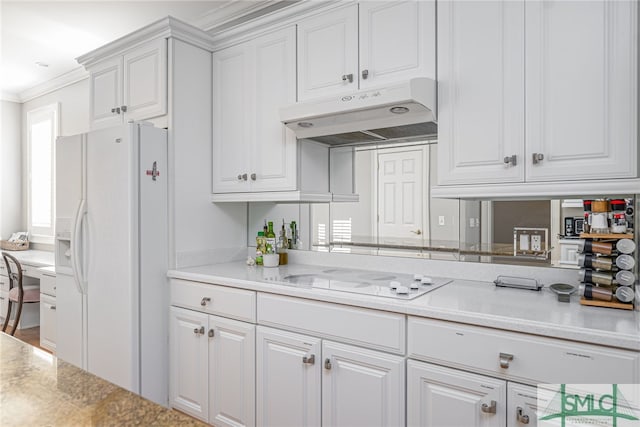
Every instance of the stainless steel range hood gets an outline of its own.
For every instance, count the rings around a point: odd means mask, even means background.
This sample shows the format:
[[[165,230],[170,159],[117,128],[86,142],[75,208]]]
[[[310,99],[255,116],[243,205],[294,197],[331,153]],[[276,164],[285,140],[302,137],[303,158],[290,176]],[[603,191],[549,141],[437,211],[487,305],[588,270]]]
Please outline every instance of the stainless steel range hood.
[[[354,145],[424,139],[433,139],[437,134],[437,125],[435,113],[436,99],[436,82],[428,78],[415,78],[405,82],[376,89],[369,89],[348,94],[306,102],[302,102],[281,108],[280,113],[282,122],[296,133],[297,139],[308,139],[331,145]]]

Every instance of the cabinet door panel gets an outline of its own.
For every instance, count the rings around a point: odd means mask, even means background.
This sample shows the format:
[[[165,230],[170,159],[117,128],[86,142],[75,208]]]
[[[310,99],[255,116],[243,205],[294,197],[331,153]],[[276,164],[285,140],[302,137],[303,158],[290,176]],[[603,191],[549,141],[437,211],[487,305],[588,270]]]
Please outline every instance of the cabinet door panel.
[[[320,339],[258,326],[257,331],[257,350],[256,354],[257,366],[257,426],[289,427],[304,426],[320,426],[321,388],[320,378],[322,361]],[[314,357],[314,363],[304,363],[303,358]]]
[[[438,83],[439,89],[438,184],[521,182],[524,177],[524,45],[524,1],[475,2],[449,1],[438,5]],[[506,164],[504,158],[516,155],[516,165]]]
[[[209,411],[208,402],[208,340],[206,332],[208,327],[208,315],[175,307],[170,307],[170,400],[171,406],[204,421],[208,420]],[[203,328],[204,334],[195,333]]]
[[[296,190],[296,138],[292,131],[280,123],[279,108],[295,102],[296,63],[295,58],[295,28],[291,27],[286,29],[260,37],[254,41],[255,69],[254,114],[255,124],[252,128],[253,133],[251,148],[246,155],[251,156],[250,174],[256,174],[256,180],[251,182],[251,191],[280,190]]]
[[[538,419],[538,401],[548,402],[552,399],[554,392],[541,393],[538,397],[538,392],[536,387],[509,382],[507,386],[507,427],[536,427]],[[549,394],[548,398],[545,394]],[[543,404],[543,407],[547,406]]]
[[[357,5],[353,5],[316,16],[298,23],[298,97],[299,101],[357,90],[358,86],[358,40]],[[342,75],[353,74],[353,83],[342,79]]]
[[[324,341],[322,350],[324,369],[322,387],[322,422],[324,426],[400,426],[405,424],[405,387],[404,358],[370,350]],[[327,369],[327,360],[331,366]]]
[[[105,61],[91,68],[90,73],[90,111],[91,129],[97,129],[117,125],[122,123],[122,114],[117,114],[111,110],[122,105],[122,58],[119,57],[114,59]]]
[[[572,2],[560,1],[526,2],[526,24],[527,32],[526,57],[527,165],[527,180],[534,181],[635,177],[637,158],[637,57],[638,47],[637,24],[637,2],[614,2],[604,1]],[[533,153],[543,153],[543,161],[533,164]]]
[[[210,414],[209,423],[218,426],[255,426],[255,325],[218,317],[212,316],[209,319],[209,327],[213,332],[213,336],[209,340],[209,402]]]
[[[251,46],[246,43],[213,53],[213,193],[219,193],[248,191],[250,181],[242,179],[242,174],[248,174],[248,159],[251,154],[248,150],[251,127],[249,121],[251,107],[249,103],[250,97],[254,90],[251,75],[252,63],[250,57]]]
[[[127,107],[126,116],[127,120],[141,120],[156,117],[167,113],[167,44],[166,39],[159,39],[123,55],[124,78],[123,105]]]
[[[409,360],[407,364],[407,425],[412,426],[431,427],[458,426],[475,427],[497,427],[505,425],[506,393],[506,382],[492,378],[420,362]],[[495,401],[495,413],[483,412],[482,405],[492,406]]]
[[[57,327],[56,322],[56,298],[51,296],[47,295],[41,293],[40,310],[40,346],[45,348],[55,353],[56,343],[56,331]]]
[[[412,1],[374,2],[369,1],[359,3],[360,52],[360,89],[408,79],[417,76],[425,76],[435,79],[436,54],[435,49],[435,1]],[[366,78],[362,73],[367,70]]]

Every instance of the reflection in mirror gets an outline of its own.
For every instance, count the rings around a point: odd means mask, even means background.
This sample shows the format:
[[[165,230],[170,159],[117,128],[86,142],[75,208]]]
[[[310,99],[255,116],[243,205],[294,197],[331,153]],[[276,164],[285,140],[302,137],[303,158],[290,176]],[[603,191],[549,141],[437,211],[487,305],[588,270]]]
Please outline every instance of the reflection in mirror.
[[[310,250],[418,257],[428,259],[440,259],[577,268],[576,249],[584,215],[582,200],[471,201],[430,198],[430,187],[436,183],[436,145],[431,142],[420,143],[359,147],[354,148],[354,167],[353,176],[359,201],[309,205]],[[633,207],[633,196],[627,196],[627,202]]]

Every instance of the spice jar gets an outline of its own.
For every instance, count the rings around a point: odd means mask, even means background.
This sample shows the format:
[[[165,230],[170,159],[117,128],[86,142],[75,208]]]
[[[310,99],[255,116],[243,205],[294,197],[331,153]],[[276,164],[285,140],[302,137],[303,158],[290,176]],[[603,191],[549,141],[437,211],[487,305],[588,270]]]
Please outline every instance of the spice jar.
[[[623,199],[614,199],[610,201],[611,211],[611,233],[624,233],[627,231],[626,208],[626,201]]]
[[[581,269],[579,272],[579,279],[581,282],[592,283],[601,285],[610,286],[613,284],[613,277],[611,273],[600,272],[587,269]]]
[[[592,240],[578,240],[578,252],[583,253],[596,253],[606,255],[611,255],[613,251],[613,244],[608,242],[596,242]]]
[[[589,300],[595,299],[596,300],[607,301],[611,301],[613,295],[611,289],[605,288],[597,287],[589,283],[584,284],[579,284],[579,291],[580,295]]]
[[[588,268],[592,268],[609,271],[613,269],[613,262],[611,258],[605,257],[599,257],[593,254],[579,254],[577,258],[578,264],[579,266]]]

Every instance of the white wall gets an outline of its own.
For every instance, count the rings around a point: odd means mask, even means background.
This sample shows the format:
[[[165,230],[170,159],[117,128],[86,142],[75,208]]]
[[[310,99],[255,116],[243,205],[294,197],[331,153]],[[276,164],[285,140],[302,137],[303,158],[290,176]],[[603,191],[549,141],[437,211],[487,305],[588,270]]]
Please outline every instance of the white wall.
[[[14,232],[24,230],[22,218],[22,201],[21,197],[22,189],[21,158],[21,104],[7,101],[0,101],[0,238],[6,240]]]

